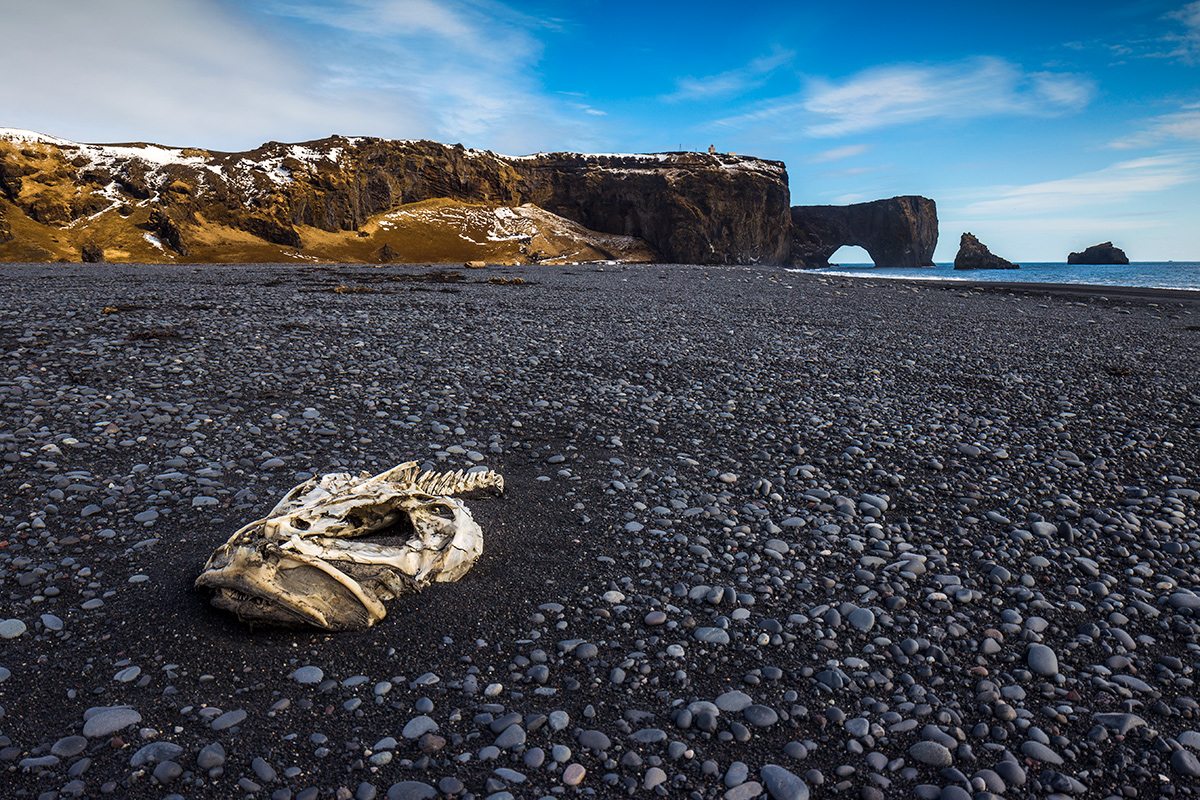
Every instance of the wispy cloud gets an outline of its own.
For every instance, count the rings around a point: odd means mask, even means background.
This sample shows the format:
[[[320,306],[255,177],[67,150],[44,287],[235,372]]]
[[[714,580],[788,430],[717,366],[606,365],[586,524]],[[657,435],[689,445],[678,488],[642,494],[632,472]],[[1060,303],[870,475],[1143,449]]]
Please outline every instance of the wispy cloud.
[[[836,137],[897,125],[939,120],[959,120],[999,115],[1049,116],[1079,110],[1088,104],[1095,93],[1094,85],[1088,78],[1071,73],[1027,72],[1003,58],[983,57],[946,65],[889,65],[866,70],[842,80],[812,79],[804,92],[780,98],[720,122],[737,128],[767,122],[794,125],[811,137]]]
[[[973,216],[991,216],[1038,215],[1068,212],[1075,209],[1105,204],[1131,202],[1140,196],[1159,192],[1197,180],[1197,164],[1187,155],[1162,155],[1117,163],[1101,170],[1061,179],[1018,186],[993,187],[979,191],[978,196],[994,198],[967,204],[961,212]]]
[[[771,54],[756,58],[742,67],[717,74],[698,78],[689,76],[679,78],[676,82],[676,91],[664,97],[666,101],[673,102],[699,100],[711,100],[715,98],[736,96],[761,86],[773,72],[790,62],[796,55],[792,52],[777,47]]]
[[[0,80],[0,107],[14,124],[84,141],[150,139],[171,144],[242,150],[268,139],[303,140],[339,133],[404,138],[425,137],[518,153],[544,149],[596,149],[596,109],[576,108],[546,93],[537,70],[544,36],[551,36],[556,24],[521,14],[494,0],[262,0],[237,4],[231,0],[41,0],[35,3],[0,0],[6,40],[0,51],[0,71],[24,75],[36,63],[39,80]],[[103,42],[134,43],[129,46],[96,47]]]
[[[829,170],[818,173],[816,177],[821,179],[836,180],[856,177],[867,174],[891,170],[894,165],[890,164],[847,168],[838,170]]]
[[[997,115],[1051,115],[1083,108],[1095,93],[1091,82],[1075,74],[1025,73],[1017,66],[998,58],[985,57],[958,64],[931,66],[903,65],[883,67],[866,71],[841,82],[815,81],[802,106],[819,121],[805,128],[811,136],[839,136],[894,125],[938,119],[964,119]]]
[[[1178,113],[1165,115],[1149,120],[1142,130],[1130,137],[1113,141],[1108,146],[1117,149],[1127,149],[1137,147],[1150,146],[1173,140],[1183,141],[1200,142],[1200,110],[1185,110]]]
[[[1173,32],[1164,37],[1165,41],[1171,44],[1173,48],[1167,55],[1181,60],[1192,65],[1200,60],[1200,0],[1186,5],[1176,11],[1167,14],[1165,18],[1181,23],[1183,30],[1179,32]]]
[[[868,145],[860,144],[855,145],[850,145],[824,150],[809,157],[808,163],[813,164],[827,163],[853,157],[867,152],[870,148]]]

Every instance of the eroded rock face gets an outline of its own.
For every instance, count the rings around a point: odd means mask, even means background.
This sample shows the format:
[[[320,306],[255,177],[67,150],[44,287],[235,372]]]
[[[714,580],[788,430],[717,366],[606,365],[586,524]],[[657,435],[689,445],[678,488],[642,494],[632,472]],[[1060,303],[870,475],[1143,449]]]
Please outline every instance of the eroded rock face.
[[[337,473],[311,479],[289,491],[268,515],[237,530],[209,559],[194,586],[211,593],[212,606],[234,613],[242,622],[290,627],[312,626],[329,630],[352,630],[372,626],[387,615],[383,602],[405,593],[417,592],[430,583],[457,581],[482,553],[482,532],[465,505],[453,496],[479,490],[504,491],[503,477],[493,472],[422,473],[416,462],[407,462],[375,476]]]
[[[934,200],[918,196],[901,196],[877,201],[840,206],[793,206],[791,210],[792,232],[792,261],[798,266],[816,268],[829,266],[828,258],[844,245],[859,246],[868,251],[876,267],[916,267],[933,266],[932,256],[937,243],[938,232],[936,206]]]
[[[1018,269],[1019,265],[1013,263],[991,253],[988,247],[980,242],[974,235],[968,232],[964,232],[961,237],[959,250],[954,261],[954,269],[959,270],[996,269]]]
[[[335,137],[299,144],[268,143],[250,152],[224,153],[140,144],[116,146],[84,145],[32,134],[26,140],[0,139],[5,166],[0,175],[0,200],[46,226],[73,229],[109,246],[93,214],[111,221],[119,206],[131,209],[130,225],[150,232],[157,243],[178,255],[215,260],[246,260],[245,253],[200,253],[214,230],[242,232],[279,247],[304,250],[309,232],[358,232],[374,217],[403,205],[439,198],[514,207],[529,203],[599,232],[641,238],[657,251],[660,260],[693,263],[787,263],[789,252],[789,192],[783,163],[741,156],[707,153],[600,156],[560,153],[513,157],[432,142]],[[382,247],[362,245],[364,256]]]
[[[1095,265],[1118,264],[1128,264],[1129,260],[1123,250],[1113,246],[1112,242],[1106,242],[1086,248],[1083,252],[1073,252],[1068,255],[1067,264]]]

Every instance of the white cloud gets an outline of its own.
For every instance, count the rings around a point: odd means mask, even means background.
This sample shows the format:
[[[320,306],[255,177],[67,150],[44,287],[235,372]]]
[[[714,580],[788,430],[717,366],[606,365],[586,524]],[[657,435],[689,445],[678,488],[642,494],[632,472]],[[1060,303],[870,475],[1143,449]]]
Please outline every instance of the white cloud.
[[[972,216],[1011,215],[1039,215],[1067,213],[1074,209],[1110,203],[1129,203],[1141,195],[1151,194],[1195,181],[1198,177],[1194,160],[1182,155],[1162,155],[1118,163],[1101,170],[1067,178],[1018,186],[995,187],[979,191],[977,195],[992,198],[968,204],[961,212]]]
[[[896,125],[941,120],[958,120],[1001,115],[1049,116],[1077,110],[1089,103],[1095,91],[1091,81],[1077,74],[1044,72],[1028,73],[1000,58],[982,57],[958,63],[942,65],[889,65],[865,70],[842,80],[812,79],[805,91],[774,100],[739,115],[722,119],[718,123],[737,128],[769,123],[777,127],[799,128],[810,137],[838,137]]]
[[[5,46],[0,49],[0,71],[23,79],[0,81],[0,104],[6,125],[30,128],[81,141],[145,140],[239,151],[268,139],[305,140],[337,133],[453,141],[510,152],[594,147],[593,128],[583,122],[593,117],[546,97],[533,69],[542,49],[536,33],[549,27],[488,0],[340,0],[321,3],[311,0],[236,5],[228,0],[0,0]]]
[[[1148,146],[1172,140],[1200,142],[1200,110],[1187,110],[1182,112],[1161,116],[1148,121],[1146,126],[1143,130],[1131,137],[1114,141],[1108,146],[1119,149]]]
[[[861,175],[890,170],[894,166],[891,164],[886,164],[882,165],[857,167],[825,171],[817,174],[817,178],[825,180],[834,180],[857,177]]]
[[[814,80],[802,105],[815,121],[804,130],[811,136],[839,136],[894,125],[938,119],[964,119],[997,115],[1052,115],[1081,108],[1089,102],[1094,92],[1090,81],[1072,74],[1024,73],[1017,66],[998,58],[984,57],[953,65],[894,65],[867,70],[841,82]]]
[[[1187,63],[1196,63],[1200,58],[1200,0],[1186,5],[1176,11],[1165,15],[1169,19],[1183,23],[1183,33],[1171,33],[1164,39],[1175,47],[1168,55],[1179,59]]]
[[[298,128],[315,133],[315,126],[296,125],[318,116],[320,108],[305,87],[313,77],[303,62],[237,23],[211,0],[174,0],[169,4],[150,0],[40,0],[36,3],[3,0],[0,4],[6,35],[0,54],[0,71],[24,79],[0,81],[0,108],[4,108],[8,125],[48,128],[47,132],[74,139],[95,140],[158,138],[172,144],[211,146],[259,144],[246,136],[258,136],[272,119],[274,129]]]
[[[697,78],[689,76],[677,79],[675,92],[663,98],[668,101],[710,100],[715,98],[735,96],[761,86],[771,74],[795,58],[793,52],[777,48],[769,55],[760,57],[753,60],[743,67],[714,75]]]
[[[870,149],[869,145],[860,144],[856,145],[849,145],[830,149],[814,154],[808,159],[808,163],[813,164],[827,163],[852,157],[863,154]]]

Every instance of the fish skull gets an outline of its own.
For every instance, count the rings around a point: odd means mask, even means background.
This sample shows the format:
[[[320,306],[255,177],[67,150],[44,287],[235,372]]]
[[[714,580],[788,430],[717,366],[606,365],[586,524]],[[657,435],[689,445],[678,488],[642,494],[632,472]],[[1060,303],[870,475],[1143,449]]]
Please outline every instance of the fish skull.
[[[330,630],[354,630],[372,626],[387,614],[383,602],[404,593],[418,592],[431,582],[457,581],[482,553],[482,532],[465,505],[452,495],[484,489],[503,492],[503,478],[495,472],[422,473],[415,462],[407,462],[375,476],[334,473],[307,481],[291,489],[267,516],[243,526],[212,554],[194,585],[211,593],[211,605],[232,612],[245,622],[295,627],[309,625]]]

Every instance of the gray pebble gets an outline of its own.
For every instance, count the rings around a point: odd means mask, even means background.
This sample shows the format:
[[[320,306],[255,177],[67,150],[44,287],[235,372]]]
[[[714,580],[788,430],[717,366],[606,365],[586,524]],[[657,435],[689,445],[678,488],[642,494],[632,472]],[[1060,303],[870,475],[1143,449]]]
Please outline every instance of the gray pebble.
[[[1047,745],[1032,739],[1023,742],[1020,749],[1023,754],[1036,761],[1057,766],[1065,763],[1062,757]]]
[[[1179,774],[1191,777],[1196,777],[1200,776],[1200,759],[1190,751],[1185,749],[1173,751],[1170,760],[1171,766],[1174,771]]]
[[[313,684],[320,683],[324,677],[324,673],[320,668],[313,666],[305,666],[295,670],[292,674],[293,679],[302,684]]]
[[[226,753],[222,745],[218,743],[212,743],[202,748],[197,755],[197,765],[202,769],[207,770],[221,766],[225,763],[226,757]]]
[[[247,711],[239,709],[222,713],[211,721],[210,728],[215,731],[219,731],[226,730],[243,722],[247,716]]]
[[[140,713],[127,707],[116,707],[101,710],[86,720],[83,729],[83,735],[88,738],[95,738],[109,736],[125,728],[138,723],[142,720]]]
[[[1059,668],[1057,656],[1051,648],[1042,644],[1031,644],[1026,654],[1028,666],[1035,674],[1046,677],[1051,677],[1058,674]]]
[[[436,732],[439,726],[433,719],[426,715],[420,715],[409,721],[404,727],[402,731],[404,738],[412,740],[418,739],[426,733]]]
[[[952,755],[945,745],[932,741],[926,741],[915,742],[909,749],[909,755],[921,763],[938,768],[943,768],[951,766],[953,759]]]
[[[171,742],[159,741],[145,745],[134,754],[130,761],[130,766],[137,768],[149,763],[157,763],[178,758],[184,752],[183,747]]]
[[[25,633],[27,629],[26,625],[21,619],[5,619],[0,624],[0,638],[5,639],[13,639],[18,637]]]
[[[785,768],[776,765],[768,764],[761,769],[760,774],[762,781],[773,800],[807,800],[809,796],[809,788],[805,781]]]

